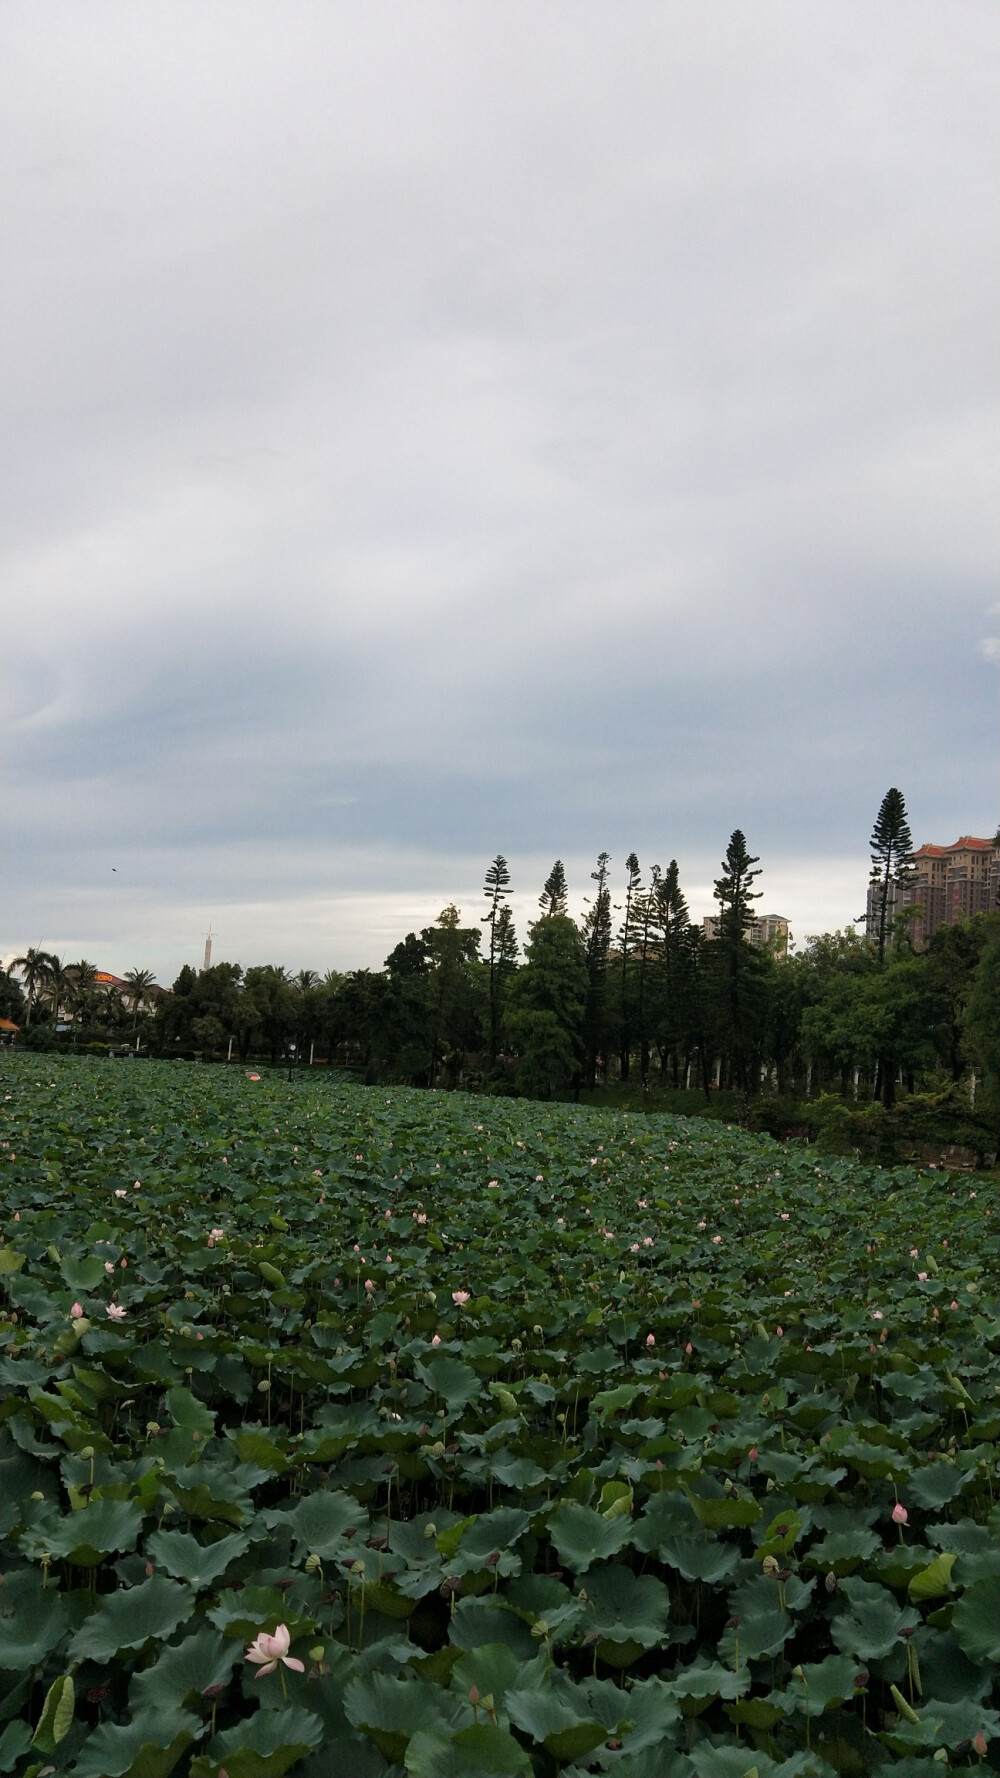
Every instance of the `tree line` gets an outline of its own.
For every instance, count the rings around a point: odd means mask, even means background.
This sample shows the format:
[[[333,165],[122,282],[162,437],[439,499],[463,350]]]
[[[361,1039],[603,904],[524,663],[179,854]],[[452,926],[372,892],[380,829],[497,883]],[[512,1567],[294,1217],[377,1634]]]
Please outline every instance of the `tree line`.
[[[923,952],[911,945],[906,894],[912,878],[913,852],[902,794],[893,788],[883,800],[871,837],[872,933],[847,930],[811,939],[793,954],[751,940],[760,866],[739,829],[731,835],[713,891],[717,909],[712,937],[691,920],[676,861],[644,871],[633,851],[616,885],[608,853],[598,855],[582,919],[571,918],[565,869],[557,859],[544,884],[521,952],[510,905],[510,870],[502,854],[490,860],[483,879],[484,914],[470,926],[450,904],[432,925],[405,935],[378,969],[290,973],[280,966],[219,963],[206,970],[182,969],[170,991],[150,1002],[148,972],[132,971],[118,1014],[156,1054],[328,1059],[369,1080],[558,1096],[613,1080],[654,1088],[732,1089],[747,1100],[762,1092],[803,1097],[830,1090],[892,1106],[898,1090],[963,1079],[971,1070],[1000,1088],[1000,911],[939,929]],[[61,988],[19,960],[29,1017],[83,995],[87,1014],[74,1019],[74,1037],[83,1042],[99,1011],[82,978]]]

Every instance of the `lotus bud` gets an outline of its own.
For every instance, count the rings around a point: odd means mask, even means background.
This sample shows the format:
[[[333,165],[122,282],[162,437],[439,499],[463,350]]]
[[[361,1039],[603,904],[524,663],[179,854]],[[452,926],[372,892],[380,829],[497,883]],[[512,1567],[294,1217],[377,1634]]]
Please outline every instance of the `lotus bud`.
[[[838,1585],[837,1575],[833,1570],[829,1570],[824,1577],[824,1587],[827,1593],[831,1595],[837,1591]]]

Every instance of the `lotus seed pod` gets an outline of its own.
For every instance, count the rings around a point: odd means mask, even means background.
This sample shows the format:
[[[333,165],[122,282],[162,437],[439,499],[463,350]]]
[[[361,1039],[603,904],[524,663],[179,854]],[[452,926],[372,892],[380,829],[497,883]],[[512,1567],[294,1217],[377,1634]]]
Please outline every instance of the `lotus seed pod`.
[[[423,1535],[426,1540],[430,1540],[436,1538],[438,1534],[436,1525],[431,1521],[424,1527]]]
[[[30,1498],[34,1501],[43,1501],[45,1497],[42,1491],[37,1490],[32,1492]]]
[[[837,1591],[838,1585],[838,1580],[834,1570],[829,1570],[824,1577],[824,1586],[827,1593],[831,1595]]]
[[[310,1553],[307,1557],[305,1565],[306,1572],[312,1574],[316,1573],[321,1567],[321,1559],[316,1553]],[[322,1657],[315,1656],[310,1658],[318,1659]]]
[[[536,1639],[541,1640],[548,1636],[549,1632],[549,1626],[547,1622],[544,1618],[538,1618],[531,1627],[531,1635]]]
[[[95,1456],[95,1450],[93,1446],[88,1445],[80,1449],[78,1455],[85,1461],[92,1461]]]
[[[762,1567],[763,1574],[771,1578],[777,1577],[780,1571],[779,1564],[773,1555],[768,1555],[763,1558]]]
[[[159,1424],[154,1419],[146,1423],[146,1430],[147,1436],[153,1437],[158,1435],[161,1429]]]
[[[540,1324],[535,1324],[532,1330],[533,1334],[538,1337],[543,1337],[543,1330]]]
[[[322,1662],[325,1654],[325,1646],[320,1644],[313,1647],[308,1651],[310,1660],[317,1664]]]
[[[257,1386],[258,1390],[263,1393],[267,1393],[271,1387],[270,1381],[266,1379],[259,1381]]]
[[[776,1485],[773,1477],[768,1477],[765,1488],[765,1492],[768,1493],[774,1492]]]

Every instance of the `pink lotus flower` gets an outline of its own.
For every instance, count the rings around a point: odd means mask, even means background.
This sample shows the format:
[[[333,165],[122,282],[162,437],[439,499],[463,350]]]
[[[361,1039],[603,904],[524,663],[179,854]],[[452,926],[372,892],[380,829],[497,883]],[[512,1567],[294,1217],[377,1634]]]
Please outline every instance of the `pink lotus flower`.
[[[783,1337],[783,1328],[780,1324],[776,1326],[775,1332],[777,1337]]]
[[[751,1464],[755,1464],[758,1460],[759,1452],[757,1446],[752,1446],[748,1453],[748,1459]]]
[[[439,1334],[435,1334],[432,1338],[431,1345],[435,1347],[441,1344],[441,1337]]]
[[[289,1655],[290,1634],[286,1625],[278,1624],[272,1635],[262,1631],[248,1647],[244,1659],[258,1666],[257,1678],[261,1678],[274,1671],[280,1663],[292,1670],[301,1673],[305,1671],[303,1662]]]
[[[645,1343],[647,1347],[655,1347],[655,1335],[651,1332],[647,1334]]]
[[[713,1244],[720,1244],[722,1240],[722,1236],[718,1234],[712,1237]]]
[[[106,1311],[107,1317],[115,1321],[121,1321],[126,1317],[127,1311],[123,1306],[111,1302],[107,1307]]]
[[[115,1269],[113,1262],[107,1261],[103,1263],[106,1274],[111,1275]]]
[[[78,1302],[74,1302],[70,1311],[71,1318],[75,1319],[82,1317],[84,1312],[82,1305]]]
[[[117,1199],[123,1199],[127,1197],[127,1188],[119,1188],[115,1190],[114,1195]]]
[[[497,1179],[493,1179],[487,1182],[487,1189],[492,1189],[499,1188],[499,1182]]]
[[[248,1078],[252,1081],[259,1081],[260,1077],[258,1073],[249,1073]]]
[[[893,1508],[891,1516],[894,1523],[901,1526],[908,1524],[908,1514],[907,1510],[901,1503],[897,1502]]]
[[[462,1290],[452,1291],[452,1299],[456,1306],[461,1307],[465,1305],[470,1299],[470,1292]]]
[[[689,1355],[693,1353],[693,1346],[690,1341],[685,1344],[684,1349],[685,1353]]]
[[[364,1287],[367,1293],[373,1291],[375,1287],[374,1281],[370,1279],[366,1279],[364,1282]]]
[[[919,1271],[917,1275],[918,1281],[927,1281],[928,1277],[928,1273],[925,1271]]]

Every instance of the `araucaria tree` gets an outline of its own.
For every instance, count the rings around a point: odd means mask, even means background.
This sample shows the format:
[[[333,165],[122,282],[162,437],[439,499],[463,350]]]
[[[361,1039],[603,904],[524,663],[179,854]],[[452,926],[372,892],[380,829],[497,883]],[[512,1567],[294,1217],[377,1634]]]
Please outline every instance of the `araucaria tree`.
[[[483,892],[488,902],[488,912],[481,920],[490,927],[489,966],[489,1053],[491,1063],[495,1062],[499,1045],[500,1017],[500,974],[498,970],[498,942],[502,937],[506,943],[509,939],[508,927],[500,932],[500,917],[502,912],[509,912],[504,904],[509,894],[510,874],[506,859],[498,854],[487,868]]]
[[[913,879],[913,847],[903,794],[894,786],[887,791],[882,801],[871,836],[871,867],[870,880],[875,921],[875,936],[879,965],[884,962],[886,946],[891,927],[890,911],[894,903],[901,907]]]
[[[715,883],[713,893],[719,905],[714,955],[719,971],[717,1005],[719,1036],[730,1057],[735,1083],[743,1094],[751,1089],[750,1061],[759,997],[760,956],[748,940],[753,918],[752,902],[760,896],[751,886],[761,872],[753,868],[760,860],[749,855],[742,831],[736,829],[731,836],[722,866],[723,874]]]
[[[638,857],[633,850],[626,859],[627,878],[626,883],[623,923],[619,934],[621,991],[620,1056],[621,1078],[623,1082],[629,1079],[632,1032],[632,1005],[630,965],[636,944],[637,925],[641,925],[641,875]]]
[[[584,1023],[585,1077],[587,1086],[595,1085],[597,1059],[606,1046],[607,1030],[607,974],[611,936],[611,901],[607,880],[610,855],[604,851],[597,858],[597,869],[590,875],[597,886],[594,898],[582,923],[587,975],[587,990]]]
[[[566,915],[568,910],[568,892],[565,871],[562,861],[557,858],[545,883],[539,903],[543,916]]]

